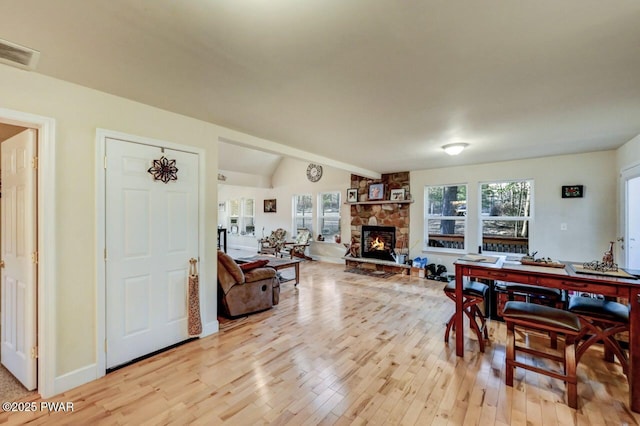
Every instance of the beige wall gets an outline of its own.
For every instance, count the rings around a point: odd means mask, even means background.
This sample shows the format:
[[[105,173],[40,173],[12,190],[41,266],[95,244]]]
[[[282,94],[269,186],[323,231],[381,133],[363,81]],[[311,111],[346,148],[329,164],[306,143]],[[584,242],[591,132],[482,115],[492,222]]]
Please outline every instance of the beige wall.
[[[256,139],[218,126],[40,75],[0,65],[0,107],[49,117],[56,120],[56,226],[57,244],[55,304],[56,315],[55,336],[56,353],[55,378],[90,366],[96,362],[96,283],[95,274],[96,250],[95,173],[96,128],[101,128],[200,148],[205,151],[206,177],[205,200],[206,228],[201,231],[206,249],[204,264],[206,274],[200,278],[206,297],[203,315],[205,323],[216,321],[216,264],[215,260],[217,209],[217,137]]]
[[[634,166],[640,164],[640,134],[625,144],[617,150],[617,170],[623,170],[629,167]]]
[[[557,156],[525,160],[411,172],[411,186],[415,201],[411,208],[411,217],[423,218],[424,185],[455,184],[468,184],[468,239],[467,250],[475,253],[480,242],[476,217],[478,213],[478,186],[480,182],[514,179],[534,179],[534,222],[531,233],[531,251],[538,251],[538,256],[569,260],[591,260],[601,258],[609,241],[616,238],[616,208],[617,202],[616,181],[617,171],[615,150],[575,155]],[[453,262],[459,255],[421,250],[421,239],[424,234],[424,222],[417,219],[411,221],[411,257],[427,256],[430,262],[443,263],[452,271]],[[585,197],[580,199],[561,199],[561,185],[581,184],[585,186]],[[567,231],[560,231],[560,223],[567,223]]]
[[[261,238],[263,226],[265,235],[269,235],[273,230],[281,227],[292,233],[292,194],[311,194],[315,203],[320,192],[340,191],[344,200],[350,181],[350,173],[327,166],[323,166],[323,175],[320,181],[314,183],[307,180],[306,175],[306,170],[309,163],[291,158],[284,158],[272,177],[273,189],[220,184],[218,197],[220,201],[242,198],[254,198],[256,205],[256,215],[255,219],[256,231],[256,237],[242,236],[229,236],[229,243],[231,247],[257,249],[257,238]],[[315,258],[330,261],[335,261],[344,254],[344,245],[326,241],[322,243],[314,242],[311,247],[311,253]],[[349,236],[349,206],[343,205],[341,211],[343,236]],[[263,213],[263,203],[264,199],[277,199],[277,213]],[[315,206],[314,208],[314,240],[318,235]]]

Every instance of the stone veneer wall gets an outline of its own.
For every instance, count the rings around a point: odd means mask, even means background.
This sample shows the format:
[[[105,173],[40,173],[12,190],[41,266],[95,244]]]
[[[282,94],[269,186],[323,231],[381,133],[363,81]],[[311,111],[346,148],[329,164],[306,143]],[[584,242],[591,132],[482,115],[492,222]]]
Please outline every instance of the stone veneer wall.
[[[408,203],[401,204],[390,202],[390,189],[405,188],[405,199],[411,199],[409,171],[387,174],[383,174],[380,180],[375,180],[351,174],[351,188],[358,188],[358,202],[368,201],[368,187],[370,183],[385,183],[385,197],[376,204],[355,204],[351,206],[351,237],[355,239],[356,244],[361,242],[361,225],[386,226],[394,226],[396,230],[396,249],[404,248],[408,250],[409,238],[410,211]]]

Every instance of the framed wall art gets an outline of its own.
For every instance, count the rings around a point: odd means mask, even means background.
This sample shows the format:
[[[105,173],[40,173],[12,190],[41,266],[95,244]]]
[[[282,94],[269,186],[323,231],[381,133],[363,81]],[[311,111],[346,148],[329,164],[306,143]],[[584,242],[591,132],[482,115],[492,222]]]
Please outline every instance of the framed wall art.
[[[568,186],[562,186],[562,198],[582,198],[584,195],[584,189],[583,185],[570,185]]]
[[[277,208],[276,199],[265,199],[264,202],[264,209],[263,209],[265,213],[275,213],[277,212]]]
[[[395,201],[401,201],[405,200],[405,189],[401,188],[402,189],[391,189],[390,192],[390,200]]]
[[[384,184],[382,183],[377,183],[373,184],[373,183],[369,185],[368,192],[368,200],[382,200],[384,197]]]
[[[350,203],[354,203],[358,201],[358,189],[352,188],[351,189],[347,189],[347,202]]]

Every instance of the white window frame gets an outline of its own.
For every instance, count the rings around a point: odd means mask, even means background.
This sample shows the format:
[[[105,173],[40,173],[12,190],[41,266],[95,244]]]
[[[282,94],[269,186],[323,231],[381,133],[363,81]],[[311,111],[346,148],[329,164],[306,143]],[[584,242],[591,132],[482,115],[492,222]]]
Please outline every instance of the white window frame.
[[[228,214],[229,204],[227,201],[219,201],[218,204],[218,223],[220,228],[224,228],[228,227],[229,222],[228,218]]]
[[[312,228],[313,228],[313,195],[308,193],[304,193],[302,194],[294,194],[292,197],[292,235],[297,235],[297,223],[299,218],[302,219],[308,218],[308,222],[310,223]],[[308,214],[303,214],[301,215],[297,213],[297,197],[309,197],[311,203],[311,207]],[[313,233],[314,229],[309,230]]]
[[[255,236],[255,199],[245,198],[241,198],[226,201],[228,213],[227,220],[229,234],[239,236]],[[254,233],[245,233],[244,231],[246,226],[247,220],[245,220],[250,217],[254,219]],[[248,213],[246,207],[246,200],[253,200],[253,212]],[[233,215],[233,204],[238,202],[238,215]],[[232,221],[235,217],[237,220],[237,229],[234,233]]]
[[[227,201],[228,208],[227,225],[228,233],[232,235],[239,235],[240,231],[240,221],[242,204],[239,199],[236,199]],[[238,203],[238,215],[234,214],[234,203]],[[236,225],[233,225],[232,221],[235,217],[236,221]],[[233,226],[237,226],[237,229],[234,230]]]
[[[241,198],[241,217],[240,221],[241,225],[241,229],[240,234],[246,236],[255,236],[255,210],[256,206],[255,199],[249,198]],[[246,232],[246,228],[249,222],[248,219],[251,217],[254,228],[253,232]],[[252,200],[252,208],[250,212],[248,210],[247,201]],[[244,229],[244,234],[242,233]]]
[[[478,187],[478,241],[483,253],[505,255],[519,257],[523,256],[527,253],[506,252],[488,250],[484,249],[483,230],[485,221],[528,221],[528,248],[530,252],[533,245],[535,200],[534,191],[534,179],[527,178],[525,179],[508,179],[487,181],[479,182]],[[529,192],[530,196],[529,205],[529,216],[486,216],[482,214],[482,186],[489,184],[501,184],[516,183],[519,182],[528,182],[530,187]]]
[[[337,234],[329,234],[325,235],[323,232],[321,224],[322,224],[324,219],[331,218],[336,218],[333,216],[323,214],[323,204],[322,200],[324,195],[329,194],[333,195],[337,195],[338,199],[338,213],[337,217],[338,223],[338,228],[337,235],[341,235],[341,201],[342,197],[341,195],[341,191],[326,191],[318,194],[317,201],[318,199],[317,216],[317,233],[322,235],[325,237],[325,241],[329,241],[333,242],[333,237]]]
[[[465,187],[466,191],[466,199],[464,200],[468,211],[469,191],[468,183],[450,183],[448,184],[425,185],[424,190],[424,224],[423,247],[423,251],[436,252],[463,253],[467,251],[468,241],[468,214],[461,216],[451,216],[433,215],[429,213],[430,209],[429,193],[429,189],[441,187],[443,188],[456,186],[459,187]],[[464,221],[463,248],[459,249],[455,248],[439,247],[433,247],[429,246],[429,220],[447,220]]]

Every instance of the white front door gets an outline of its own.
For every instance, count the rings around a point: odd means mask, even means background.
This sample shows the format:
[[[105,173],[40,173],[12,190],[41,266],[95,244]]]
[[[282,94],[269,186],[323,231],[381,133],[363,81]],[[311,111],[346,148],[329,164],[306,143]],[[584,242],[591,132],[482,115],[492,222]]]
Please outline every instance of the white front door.
[[[37,388],[36,337],[36,240],[36,170],[32,162],[35,156],[37,135],[35,129],[28,129],[1,143],[1,173],[2,191],[0,200],[1,218],[1,257],[4,264],[1,275],[1,302],[2,306],[1,341],[1,352],[0,357],[4,366],[29,390]]]
[[[640,270],[640,165],[627,170],[622,173],[622,189],[624,208],[623,232],[624,240],[622,245],[624,264],[626,268],[634,270]]]
[[[107,138],[106,143],[106,258],[106,326],[107,344],[106,367],[111,368],[187,339],[188,287],[189,258],[198,258],[198,156],[194,154],[145,145]],[[147,170],[163,156],[170,160],[176,160],[177,178],[166,183],[155,179]]]

